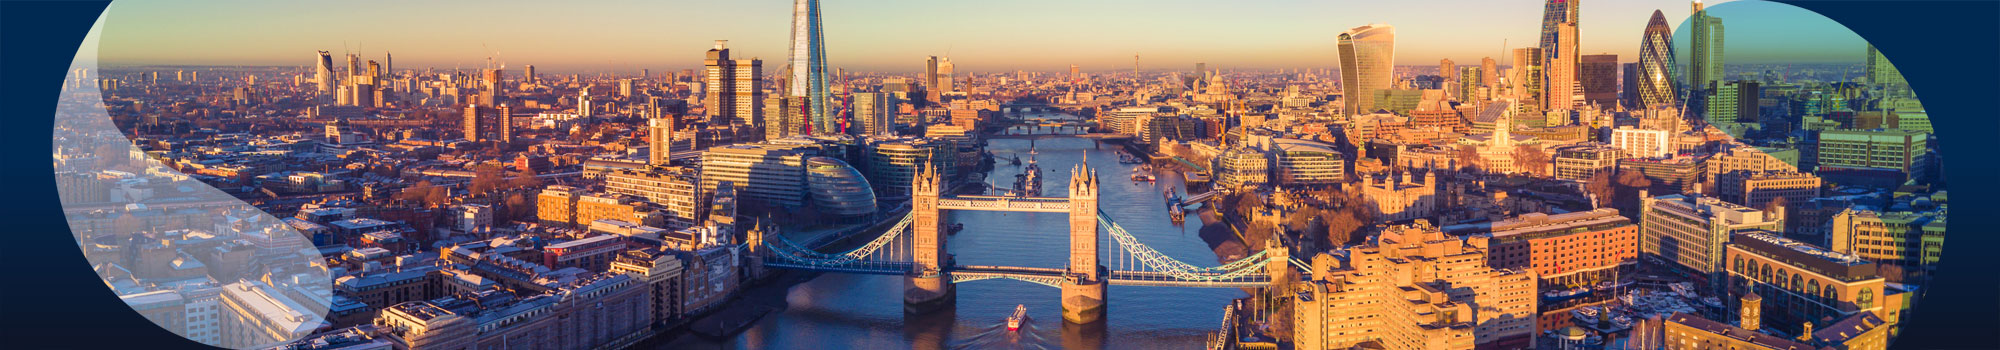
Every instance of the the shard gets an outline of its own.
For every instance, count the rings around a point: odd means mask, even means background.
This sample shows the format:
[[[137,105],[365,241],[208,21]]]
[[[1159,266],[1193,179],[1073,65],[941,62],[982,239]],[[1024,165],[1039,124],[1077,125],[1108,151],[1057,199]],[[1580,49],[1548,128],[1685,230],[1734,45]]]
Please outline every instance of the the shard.
[[[787,95],[806,98],[808,102],[806,109],[811,126],[811,133],[817,135],[838,133],[839,124],[831,118],[828,106],[828,89],[827,72],[818,0],[795,0],[790,57],[790,75]]]

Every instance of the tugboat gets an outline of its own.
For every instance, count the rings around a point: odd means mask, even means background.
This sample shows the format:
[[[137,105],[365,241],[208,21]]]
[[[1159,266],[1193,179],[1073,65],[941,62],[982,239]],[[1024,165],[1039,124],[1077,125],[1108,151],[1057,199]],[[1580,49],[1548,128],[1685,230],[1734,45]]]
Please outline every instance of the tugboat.
[[[1025,304],[1017,304],[1017,307],[1012,315],[1007,320],[1007,327],[1009,331],[1018,331],[1022,322],[1026,315]]]

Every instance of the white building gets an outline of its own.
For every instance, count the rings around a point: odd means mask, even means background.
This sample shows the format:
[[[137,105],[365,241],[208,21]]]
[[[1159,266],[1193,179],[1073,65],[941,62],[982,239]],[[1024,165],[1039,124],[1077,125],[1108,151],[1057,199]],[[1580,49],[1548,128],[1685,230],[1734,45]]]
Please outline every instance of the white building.
[[[1611,146],[1623,150],[1626,155],[1631,157],[1650,158],[1671,156],[1673,148],[1670,141],[1671,133],[1664,130],[1658,130],[1640,129],[1624,126],[1611,131]]]

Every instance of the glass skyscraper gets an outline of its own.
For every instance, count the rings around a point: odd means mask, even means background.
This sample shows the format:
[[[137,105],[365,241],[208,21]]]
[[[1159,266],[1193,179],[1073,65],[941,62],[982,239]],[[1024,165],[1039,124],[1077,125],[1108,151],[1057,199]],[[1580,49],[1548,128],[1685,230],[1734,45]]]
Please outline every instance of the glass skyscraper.
[[[1671,29],[1660,11],[1656,10],[1651,17],[1644,31],[1640,48],[1638,68],[1638,76],[1626,79],[1637,79],[1637,107],[1650,109],[1655,108],[1675,107],[1677,103],[1676,92],[1674,84],[1675,57]]]
[[[1543,110],[1567,109],[1574,103],[1572,95],[1576,94],[1578,59],[1579,50],[1577,43],[1580,0],[1548,0],[1545,4],[1545,10],[1538,46],[1542,49],[1543,75],[1534,78],[1541,79],[1541,85],[1548,93]]]
[[[836,133],[840,124],[833,119],[829,107],[827,72],[818,0],[795,0],[790,57],[790,75],[787,91],[789,96],[805,97],[809,103],[806,109],[809,114],[811,132],[816,135]]]
[[[1375,24],[1356,27],[1338,36],[1338,41],[1345,114],[1352,116],[1367,113],[1375,109],[1374,99],[1376,91],[1388,89],[1393,83],[1394,47],[1394,27],[1386,24]]]
[[[1690,56],[1687,77],[1690,91],[1707,91],[1715,88],[1713,84],[1724,79],[1723,63],[1724,51],[1723,43],[1724,39],[1722,19],[1707,15],[1702,1],[1693,1],[1690,19]]]

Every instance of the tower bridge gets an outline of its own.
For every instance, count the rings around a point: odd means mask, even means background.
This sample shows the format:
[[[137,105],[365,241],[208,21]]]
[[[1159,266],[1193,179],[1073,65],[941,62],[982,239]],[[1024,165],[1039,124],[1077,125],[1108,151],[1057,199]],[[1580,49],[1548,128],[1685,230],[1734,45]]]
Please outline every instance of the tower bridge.
[[[904,299],[907,309],[920,313],[953,301],[955,283],[1007,279],[1060,288],[1064,320],[1076,323],[1090,323],[1104,319],[1108,285],[1213,288],[1253,288],[1298,281],[1306,265],[1290,257],[1289,252],[1274,241],[1266,249],[1218,266],[1199,266],[1178,260],[1152,249],[1098,210],[1098,181],[1096,171],[1081,167],[1073,168],[1067,197],[944,196],[937,170],[927,166],[913,179],[911,211],[895,225],[864,245],[844,252],[828,253],[805,247],[778,235],[752,234],[750,251],[765,267],[856,274],[897,275],[905,276]],[[974,265],[956,265],[948,253],[946,237],[940,225],[944,210],[1068,213],[1070,228],[1068,265],[1062,268]],[[1109,234],[1118,249],[1104,249],[1098,245]]]

